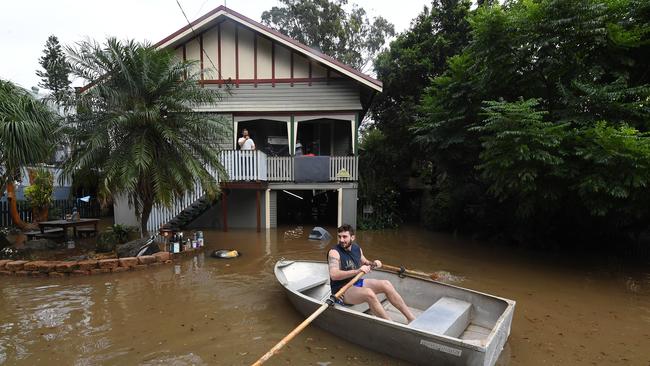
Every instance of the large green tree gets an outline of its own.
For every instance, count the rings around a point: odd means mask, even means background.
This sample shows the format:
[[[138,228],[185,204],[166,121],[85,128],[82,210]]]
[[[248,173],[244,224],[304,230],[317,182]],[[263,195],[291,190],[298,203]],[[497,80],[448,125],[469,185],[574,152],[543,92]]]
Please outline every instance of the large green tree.
[[[540,240],[633,237],[648,229],[650,176],[647,165],[650,112],[650,74],[645,56],[650,52],[650,3],[634,0],[542,0],[538,1],[511,1],[504,4],[484,4],[468,17],[471,28],[471,40],[463,52],[448,59],[449,70],[434,79],[423,95],[419,117],[414,129],[438,171],[439,183],[433,193],[446,204],[438,206],[438,222],[448,222],[447,229],[459,228],[515,237],[519,240]]]
[[[75,148],[65,167],[65,172],[70,175],[96,171],[100,176],[99,192],[106,198],[124,193],[140,218],[142,234],[146,233],[149,216],[155,204],[171,206],[179,196],[195,189],[195,184],[199,182],[207,194],[214,197],[218,191],[217,177],[225,175],[218,157],[218,143],[225,137],[225,125],[222,120],[212,115],[194,112],[193,108],[208,103],[217,103],[221,97],[214,89],[204,88],[198,83],[199,71],[194,62],[179,61],[170,50],[159,50],[150,45],[130,41],[122,42],[109,37],[104,45],[87,41],[67,49],[73,73],[89,82],[88,86],[77,98],[77,118],[73,122],[75,129]]]
[[[397,196],[401,186],[412,176],[428,179],[433,165],[427,162],[426,149],[419,145],[411,128],[419,115],[420,101],[425,90],[430,84],[432,79],[443,74],[448,68],[447,59],[460,52],[470,42],[469,23],[466,18],[470,11],[470,1],[462,0],[436,0],[431,2],[431,8],[425,7],[412,23],[410,29],[397,36],[388,49],[380,53],[375,61],[375,69],[378,77],[383,83],[383,92],[377,95],[371,108],[373,123],[371,127],[382,132],[376,136],[383,136],[383,143],[367,143],[360,152],[360,163],[366,170],[361,177],[384,176],[386,171],[390,171],[390,179],[367,179],[362,186],[360,194],[362,203],[376,205],[384,207],[391,202],[395,205],[404,200],[387,197]],[[415,211],[418,207],[402,207],[402,210]],[[388,212],[397,212],[398,207],[392,207]],[[381,159],[375,159],[375,155],[385,157]],[[397,220],[392,220],[386,225],[391,225]]]
[[[394,35],[394,26],[382,17],[368,18],[366,11],[354,4],[349,12],[345,10],[348,0],[280,0],[281,6],[275,6],[262,14],[262,22],[277,29],[282,33],[304,44],[317,49],[338,60],[359,70],[363,70],[382,48],[388,38]]]
[[[65,54],[56,36],[50,35],[47,40],[43,52],[43,56],[38,60],[43,70],[37,70],[35,74],[41,78],[40,86],[52,91],[54,100],[59,103],[63,102],[70,92],[70,79],[69,81],[70,68],[67,62]]]
[[[375,62],[376,75],[383,83],[383,92],[377,96],[371,110],[376,127],[382,130],[387,135],[389,143],[394,142],[397,155],[409,155],[415,157],[412,131],[409,130],[417,118],[423,93],[430,84],[432,79],[443,74],[448,68],[447,59],[460,52],[469,43],[469,24],[466,19],[470,9],[470,1],[462,0],[434,0],[431,9],[425,7],[413,22],[409,30],[401,34],[390,44],[390,48],[380,54]],[[409,168],[409,164],[404,164]]]
[[[390,43],[390,47],[378,55],[374,65],[378,77],[383,83],[383,92],[377,97],[372,109],[377,126],[389,134],[391,129],[405,130],[413,122],[424,89],[430,85],[431,79],[441,75],[447,70],[447,59],[460,52],[468,44],[470,37],[467,15],[469,14],[471,2],[467,0],[433,0],[430,8],[424,7],[422,12],[413,20],[410,29],[400,34]]]
[[[8,81],[0,80],[0,191],[7,190],[10,201],[12,219],[17,226],[24,228],[24,224],[18,215],[14,191],[14,182],[22,179],[21,168],[32,164],[47,162],[50,158],[57,139],[57,116],[44,102],[35,99],[30,92]]]

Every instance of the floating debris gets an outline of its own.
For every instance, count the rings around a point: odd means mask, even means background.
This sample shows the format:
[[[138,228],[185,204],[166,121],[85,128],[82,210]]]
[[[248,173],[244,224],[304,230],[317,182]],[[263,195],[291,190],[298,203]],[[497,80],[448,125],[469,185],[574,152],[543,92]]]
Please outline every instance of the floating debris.
[[[296,228],[288,230],[284,232],[284,238],[287,239],[293,239],[302,238],[303,234],[303,227],[301,226],[297,226]]]
[[[229,250],[224,249],[220,250],[216,250],[211,253],[211,257],[221,259],[229,259],[238,257],[242,254],[236,250]]]

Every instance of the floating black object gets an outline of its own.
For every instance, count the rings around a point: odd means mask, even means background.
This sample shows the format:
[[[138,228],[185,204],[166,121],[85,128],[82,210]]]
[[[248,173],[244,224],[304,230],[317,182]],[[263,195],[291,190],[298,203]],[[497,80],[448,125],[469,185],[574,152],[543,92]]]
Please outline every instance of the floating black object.
[[[332,238],[328,231],[321,227],[314,227],[310,233],[308,238],[311,240],[329,240]]]
[[[211,253],[211,257],[221,259],[228,259],[235,258],[241,255],[237,250],[216,250]]]

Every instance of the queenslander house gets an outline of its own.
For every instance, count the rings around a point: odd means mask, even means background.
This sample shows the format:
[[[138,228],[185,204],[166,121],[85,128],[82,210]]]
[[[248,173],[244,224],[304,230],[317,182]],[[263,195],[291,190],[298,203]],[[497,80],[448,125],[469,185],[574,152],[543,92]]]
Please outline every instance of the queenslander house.
[[[220,6],[157,43],[156,47],[173,49],[182,60],[196,60],[201,71],[200,82],[207,88],[216,88],[222,92],[223,98],[218,104],[201,106],[197,111],[211,114],[225,121],[229,135],[221,143],[221,160],[228,174],[227,181],[221,181],[222,192],[217,202],[207,202],[200,187],[182,199],[172,208],[156,207],[149,218],[148,229],[156,232],[162,225],[222,228],[273,228],[280,224],[298,224],[339,225],[345,222],[356,225],[358,180],[358,127],[368,109],[374,95],[382,90],[381,82],[224,6]],[[115,223],[137,225],[134,213],[124,199],[115,202]],[[237,140],[247,129],[256,146],[256,150],[241,150]]]

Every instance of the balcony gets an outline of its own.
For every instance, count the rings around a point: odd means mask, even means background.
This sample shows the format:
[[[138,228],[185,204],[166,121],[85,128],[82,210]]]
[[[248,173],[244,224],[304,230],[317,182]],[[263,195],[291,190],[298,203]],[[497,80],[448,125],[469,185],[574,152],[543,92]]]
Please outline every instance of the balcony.
[[[221,161],[228,175],[228,182],[247,181],[292,182],[323,182],[358,181],[358,158],[354,156],[270,156],[259,150],[251,151],[229,150],[221,152]]]
[[[269,156],[260,150],[248,151],[227,150],[221,152],[220,159],[228,175],[227,182],[306,182],[328,182],[358,181],[358,158],[354,156],[339,157],[335,156]],[[155,232],[164,224],[170,223],[182,212],[190,207],[201,203],[205,193],[201,185],[197,182],[194,190],[189,192],[181,197],[170,207],[156,205],[153,209],[147,227],[149,231]],[[308,180],[315,176],[317,180]]]

